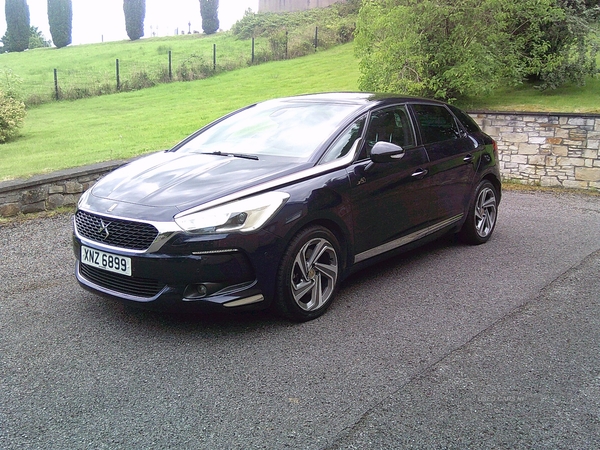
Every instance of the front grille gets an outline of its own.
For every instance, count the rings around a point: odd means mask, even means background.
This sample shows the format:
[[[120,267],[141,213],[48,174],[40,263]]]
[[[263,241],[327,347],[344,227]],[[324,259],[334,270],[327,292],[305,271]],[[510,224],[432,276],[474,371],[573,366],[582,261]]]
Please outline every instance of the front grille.
[[[154,226],[150,224],[103,217],[94,215],[80,210],[75,214],[75,224],[79,235],[93,241],[120,248],[135,250],[144,250],[148,249],[158,234],[158,230]]]
[[[99,286],[116,292],[138,297],[151,298],[157,295],[165,286],[156,280],[125,276],[89,266],[84,264],[79,264],[79,272],[81,276]]]

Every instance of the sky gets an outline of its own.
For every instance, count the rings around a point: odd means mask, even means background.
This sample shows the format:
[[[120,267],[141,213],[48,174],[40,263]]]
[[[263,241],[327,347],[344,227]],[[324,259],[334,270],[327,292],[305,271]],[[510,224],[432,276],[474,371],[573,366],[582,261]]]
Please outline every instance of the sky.
[[[94,43],[127,39],[123,10],[123,0],[72,0],[73,14],[72,45]],[[195,30],[202,32],[199,0],[146,0],[145,37],[156,36],[173,36],[177,30],[186,32]],[[219,0],[219,17],[221,29],[228,30],[237,20],[241,19],[248,8],[257,13],[258,8],[258,0]],[[47,0],[27,0],[30,12],[30,25],[38,27],[48,41],[51,37],[49,30],[47,14]],[[5,4],[4,0],[0,0],[0,36],[4,35],[6,28],[4,9]]]

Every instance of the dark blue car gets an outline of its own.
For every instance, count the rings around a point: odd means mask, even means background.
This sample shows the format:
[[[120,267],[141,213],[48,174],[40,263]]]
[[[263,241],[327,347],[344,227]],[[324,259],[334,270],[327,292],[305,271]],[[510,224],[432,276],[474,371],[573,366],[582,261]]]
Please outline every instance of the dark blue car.
[[[458,233],[463,240],[476,245],[488,241],[494,229],[501,192],[496,144],[465,113],[445,103],[417,98],[356,93],[331,93],[284,98],[251,105],[213,122],[172,148],[137,160],[109,174],[83,195],[74,218],[74,249],[77,260],[76,276],[80,284],[89,290],[133,304],[154,309],[218,308],[225,311],[273,307],[291,320],[304,321],[319,317],[329,306],[341,281],[358,267],[448,233]]]

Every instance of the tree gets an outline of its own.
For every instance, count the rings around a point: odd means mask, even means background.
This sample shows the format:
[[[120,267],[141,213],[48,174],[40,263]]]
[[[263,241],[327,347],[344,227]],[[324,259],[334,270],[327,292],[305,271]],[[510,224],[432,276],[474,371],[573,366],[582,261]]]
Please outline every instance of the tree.
[[[48,18],[50,29],[50,31],[54,45],[58,48],[67,47],[72,41],[72,0],[48,0]]]
[[[29,45],[30,31],[30,20],[29,9],[26,0],[5,0],[5,14],[7,26],[6,36],[8,37],[8,43],[4,42],[7,51],[21,52],[27,49]]]
[[[582,36],[576,37],[573,27],[569,28],[569,11],[553,0],[364,0],[357,24],[356,49],[361,70],[360,87],[365,90],[394,91],[449,100],[458,96],[482,94],[501,84],[517,84],[530,77],[542,82],[541,87],[554,87],[542,81],[557,78],[561,83],[582,72],[592,73],[591,68],[595,68],[595,55],[589,52]],[[583,3],[584,0],[559,0],[563,2]],[[582,34],[589,35],[589,26]]]
[[[31,26],[30,31],[29,43],[28,48],[31,49],[43,47],[51,47],[51,41],[46,40],[42,32],[37,27]],[[1,44],[2,42],[2,47],[0,47],[0,53],[3,53],[9,50],[10,44],[10,37],[6,31],[4,35],[0,40]]]
[[[145,3],[145,0],[124,0],[123,4],[124,14],[125,14],[126,30],[130,40],[136,40],[144,36]]]
[[[29,49],[49,47],[51,46],[51,41],[46,40],[42,32],[36,26],[31,26],[30,28]]]
[[[218,9],[218,0],[200,0],[200,9],[202,20],[202,29],[206,35],[213,34],[217,32],[219,28]]]

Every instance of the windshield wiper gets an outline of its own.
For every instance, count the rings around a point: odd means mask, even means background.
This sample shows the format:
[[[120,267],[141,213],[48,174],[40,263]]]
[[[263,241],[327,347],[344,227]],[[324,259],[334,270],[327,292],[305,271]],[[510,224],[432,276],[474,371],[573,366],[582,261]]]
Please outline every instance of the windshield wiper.
[[[216,152],[204,153],[201,154],[207,154],[221,156],[234,157],[248,159],[255,160],[259,160],[258,156],[254,155],[243,154],[231,153],[227,152],[215,151]]]

